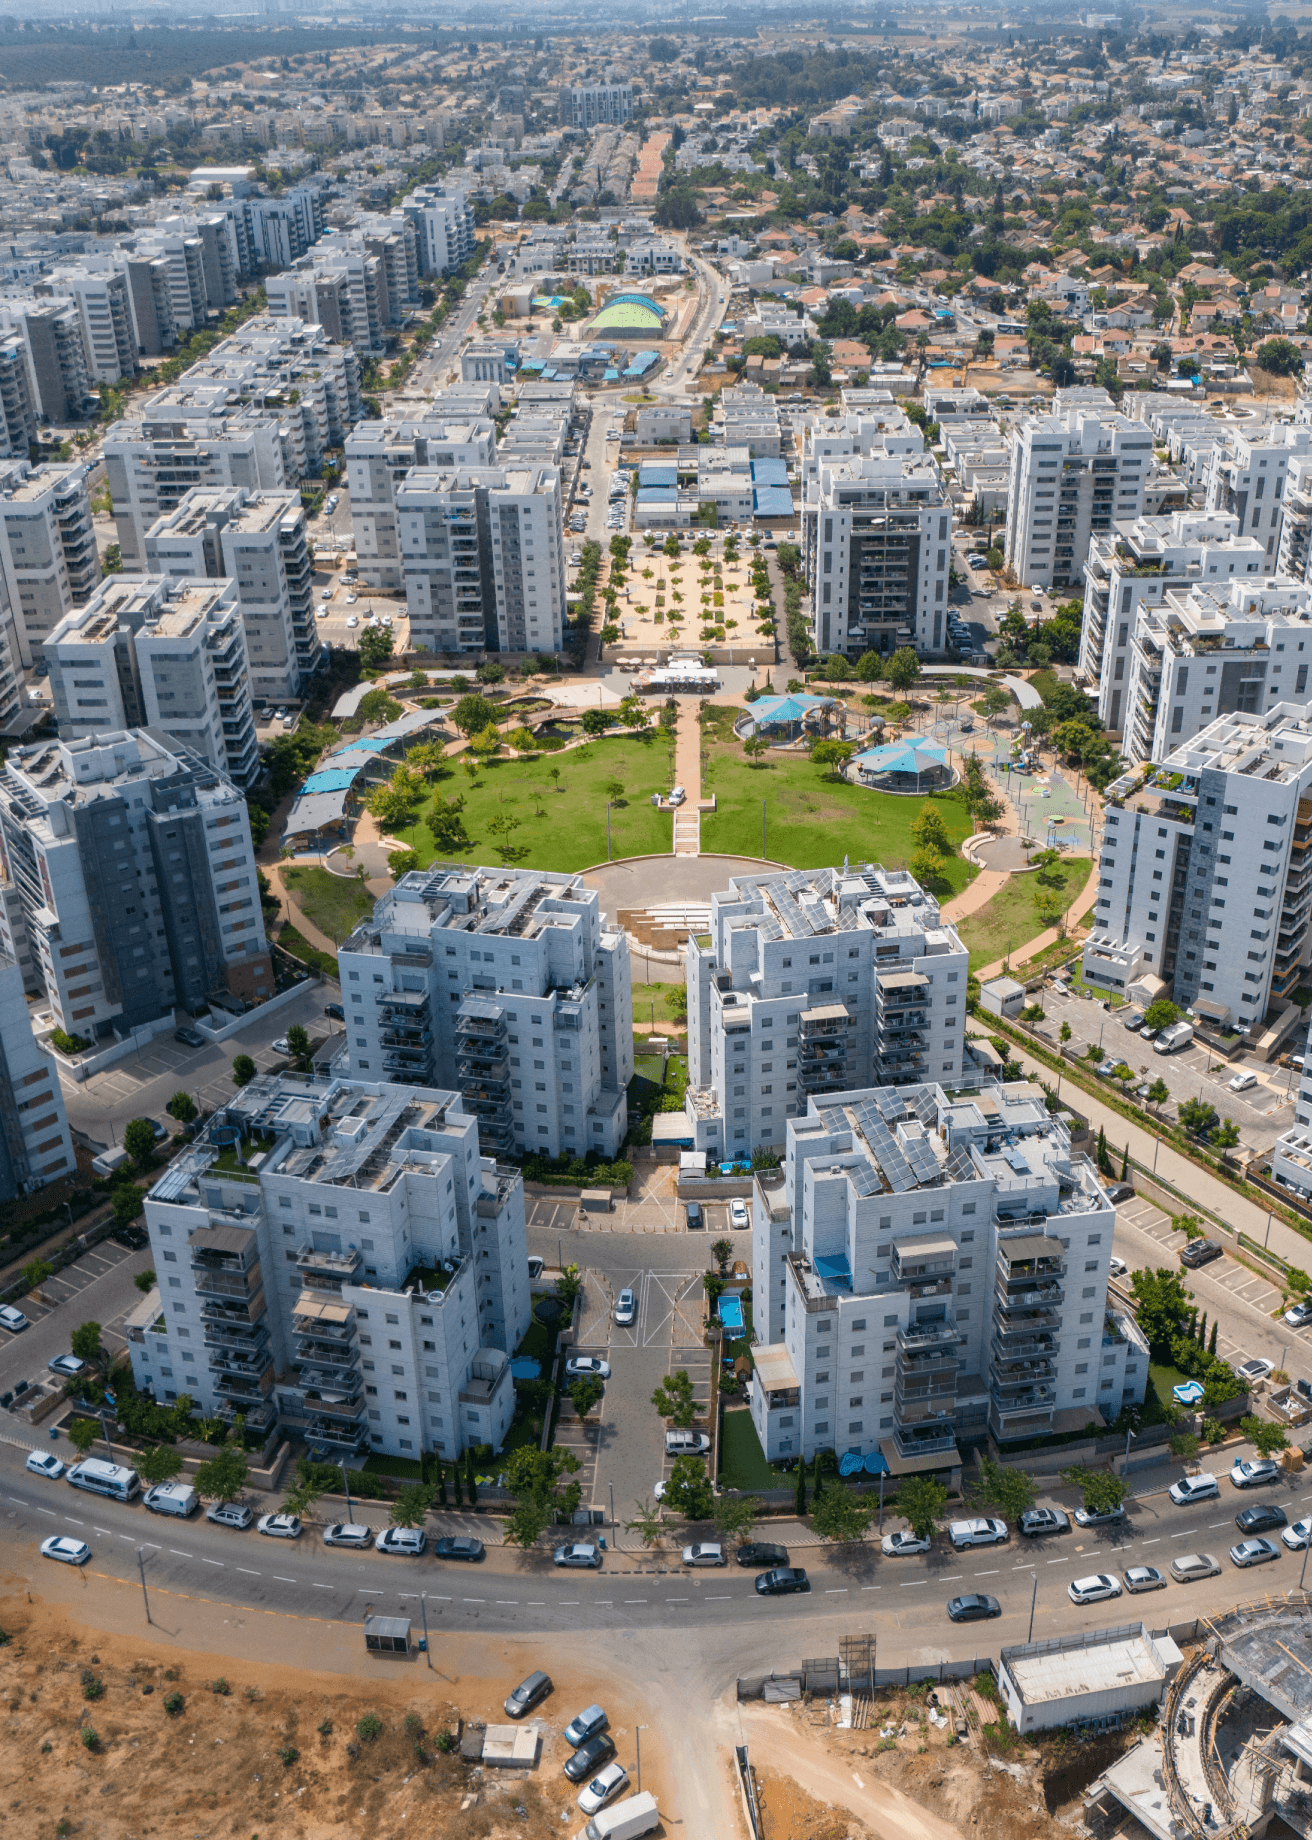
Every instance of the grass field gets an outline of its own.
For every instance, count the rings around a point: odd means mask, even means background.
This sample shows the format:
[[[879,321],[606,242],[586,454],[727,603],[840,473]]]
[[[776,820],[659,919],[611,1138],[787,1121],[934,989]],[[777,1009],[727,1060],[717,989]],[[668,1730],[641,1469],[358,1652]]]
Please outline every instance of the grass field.
[[[276,943],[295,958],[334,979],[338,979],[338,965],[336,957],[323,952],[311,944],[297,929],[288,922],[283,924],[276,936]]]
[[[330,937],[340,942],[347,937],[361,918],[372,913],[375,899],[360,882],[334,875],[321,867],[299,864],[286,864],[281,871],[285,885],[309,921]]]
[[[825,777],[823,770],[801,757],[768,756],[760,767],[749,764],[737,740],[722,740],[723,728],[718,728],[715,739],[707,738],[708,763],[703,778],[703,797],[714,791],[718,810],[701,818],[701,850],[758,857],[762,854],[762,801],[766,808],[766,855],[802,869],[836,864],[846,855],[854,862],[874,861],[888,867],[907,867],[916,847],[910,828],[925,801],[884,794]],[[933,799],[954,849],[971,834],[972,825],[959,792],[953,791]],[[961,892],[975,876],[975,868],[956,854],[947,858],[939,893],[945,897]]]
[[[1051,893],[1068,903],[1082,890],[1090,872],[1090,859],[1086,856],[1064,859],[1053,867],[1054,882],[1045,890],[1033,872],[1011,877],[983,907],[959,921],[956,929],[969,950],[971,971],[1006,957],[1046,929],[1035,912],[1035,893]]]
[[[718,1480],[721,1486],[741,1490],[774,1489],[789,1485],[795,1478],[771,1466],[765,1458],[749,1409],[726,1409],[722,1420]]]
[[[686,1004],[677,1019],[670,1008],[671,1001],[677,991],[681,996],[686,986],[681,978],[678,983],[632,984],[632,1012],[635,1029],[651,1026],[654,1017],[656,1027],[666,1024],[680,1033],[686,1028]]]
[[[616,780],[625,790],[609,814],[613,857],[670,853],[672,845],[672,818],[650,806],[650,794],[667,791],[672,782],[665,742],[652,730],[645,740],[628,737],[601,740],[579,750],[523,761],[493,760],[472,783],[462,770],[449,769],[433,788],[446,799],[464,798],[462,819],[471,844],[457,853],[462,860],[491,864],[501,861],[500,838],[487,830],[488,821],[502,814],[518,823],[506,839],[514,865],[570,872],[607,859],[607,783]],[[437,848],[426,819],[431,803],[431,793],[417,811],[417,821],[392,833],[418,852],[421,865],[453,853]]]

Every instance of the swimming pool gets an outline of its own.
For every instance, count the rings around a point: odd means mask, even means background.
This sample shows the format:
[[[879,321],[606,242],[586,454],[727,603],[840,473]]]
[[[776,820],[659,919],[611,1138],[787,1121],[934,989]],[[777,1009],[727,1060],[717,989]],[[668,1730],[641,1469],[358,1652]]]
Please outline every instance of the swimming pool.
[[[517,1380],[528,1380],[537,1379],[541,1373],[541,1363],[533,1357],[521,1356],[511,1358],[510,1365],[512,1377]]]
[[[722,1295],[718,1302],[718,1311],[721,1322],[726,1330],[738,1335],[742,1335],[745,1325],[741,1301],[736,1297]]]

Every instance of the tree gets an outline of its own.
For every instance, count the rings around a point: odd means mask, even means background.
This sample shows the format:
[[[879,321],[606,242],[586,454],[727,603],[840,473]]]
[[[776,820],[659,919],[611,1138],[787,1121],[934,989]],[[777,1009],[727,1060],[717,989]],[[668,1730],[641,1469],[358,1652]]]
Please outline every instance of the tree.
[[[827,769],[825,777],[835,781],[842,777],[842,769],[855,751],[853,744],[827,739],[816,742],[812,747],[810,756],[812,763]]]
[[[734,1248],[733,1243],[730,1239],[722,1237],[713,1243],[711,1251],[719,1266],[722,1270],[733,1255]]]
[[[1059,1032],[1059,1039],[1063,1044],[1070,1041],[1073,1033],[1069,1022],[1063,1020]]]
[[[1235,1148],[1240,1143],[1240,1133],[1238,1128],[1228,1116],[1212,1131],[1211,1140],[1213,1146],[1224,1151]]]
[[[96,1439],[101,1433],[101,1427],[96,1421],[86,1417],[73,1417],[65,1428],[70,1441],[80,1458],[86,1457]]]
[[[1288,1439],[1283,1427],[1275,1423],[1259,1420],[1256,1416],[1249,1414],[1240,1419],[1240,1429],[1253,1445],[1259,1457],[1268,1459],[1287,1447]]]
[[[878,681],[882,678],[884,668],[882,659],[879,654],[873,651],[867,651],[860,655],[855,665],[855,675],[858,681],[866,683]]]
[[[604,1382],[596,1375],[584,1375],[574,1381],[569,1389],[569,1396],[579,1417],[586,1418],[604,1396]]]
[[[1022,1469],[1005,1465],[986,1455],[981,1457],[978,1477],[968,1492],[973,1507],[993,1506],[1004,1518],[1013,1521],[1034,1505],[1037,1490],[1033,1478]]]
[[[74,1356],[91,1366],[98,1367],[105,1361],[106,1355],[101,1339],[101,1324],[95,1321],[86,1321],[73,1331],[70,1340],[70,1348]]]
[[[921,669],[919,657],[912,647],[901,647],[893,653],[888,662],[887,677],[892,686],[900,692],[905,693],[918,681]]]
[[[412,849],[402,849],[390,853],[387,858],[388,870],[394,880],[399,880],[420,866],[418,852]]]
[[[478,1483],[475,1468],[473,1447],[467,1447],[466,1454],[465,1479],[468,1497],[471,1508],[476,1506],[478,1501]]]
[[[685,1429],[691,1425],[695,1409],[693,1385],[686,1369],[680,1369],[663,1379],[651,1396],[651,1402],[661,1417],[671,1419],[674,1426]]]
[[[298,1023],[290,1026],[287,1032],[288,1045],[292,1059],[303,1065],[309,1060],[311,1049],[310,1037],[304,1026]]]
[[[1303,369],[1303,356],[1299,348],[1292,340],[1282,337],[1274,337],[1261,344],[1254,355],[1254,360],[1258,367],[1279,376],[1299,376]]]
[[[432,1506],[434,1491],[432,1486],[421,1482],[408,1482],[402,1486],[390,1511],[390,1525],[401,1528],[419,1528],[423,1526],[425,1518]]]
[[[1164,1079],[1159,1075],[1153,1081],[1149,1087],[1145,1096],[1148,1102],[1155,1106],[1159,1107],[1167,1102],[1170,1097],[1170,1090]]]
[[[743,745],[743,751],[753,766],[758,765],[769,748],[769,743],[765,736],[757,732],[749,736]]]
[[[927,801],[911,824],[912,835],[923,848],[946,855],[950,852],[951,845],[942,815],[934,804]]]
[[[361,667],[366,670],[378,670],[392,657],[394,646],[393,635],[390,628],[375,625],[366,627],[360,634],[357,649]]]
[[[225,1502],[235,1498],[244,1487],[248,1474],[248,1464],[244,1453],[237,1444],[227,1443],[214,1456],[200,1465],[195,1474],[194,1483],[198,1493],[205,1498]]]
[[[471,693],[461,697],[452,710],[450,718],[454,726],[468,738],[490,725],[496,726],[497,706],[481,694]]]
[[[138,1118],[130,1121],[124,1128],[123,1139],[124,1147],[140,1168],[146,1169],[153,1163],[156,1138],[153,1125],[148,1118]]]
[[[535,1497],[527,1497],[517,1502],[506,1522],[503,1537],[505,1543],[526,1549],[535,1545],[552,1520],[553,1512],[551,1505],[547,1500]]]
[[[932,1538],[937,1524],[943,1517],[947,1502],[947,1488],[933,1476],[913,1476],[904,1477],[899,1484],[897,1508],[917,1538]]]
[[[438,851],[445,855],[457,854],[470,848],[472,842],[465,829],[461,815],[465,801],[461,796],[448,800],[438,793],[434,799],[430,812],[429,825]]]
[[[141,1211],[141,1195],[135,1184],[130,1182],[120,1184],[114,1189],[112,1204],[115,1221],[118,1226],[122,1227],[131,1223]]]
[[[614,804],[623,800],[625,789],[623,782],[613,778],[606,782],[603,789],[607,800]]]
[[[625,1530],[637,1533],[645,1546],[652,1547],[659,1540],[663,1524],[663,1514],[659,1505],[654,1506],[644,1501],[635,1504],[635,1518],[625,1523]]]
[[[1184,1129],[1194,1135],[1205,1135],[1217,1120],[1216,1110],[1209,1101],[1199,1097],[1180,1102],[1178,1106],[1178,1114],[1180,1122]]]
[[[182,1456],[173,1445],[159,1444],[139,1452],[134,1466],[145,1483],[152,1485],[166,1483],[179,1474],[183,1466]]]
[[[280,1507],[281,1512],[299,1517],[306,1516],[324,1492],[321,1470],[311,1468],[305,1457],[297,1462],[296,1481],[289,1487]]]
[[[255,1077],[257,1069],[252,1056],[241,1054],[234,1058],[232,1065],[232,1078],[234,1085],[239,1088],[243,1087]]]
[[[180,1088],[167,1103],[165,1109],[178,1122],[185,1125],[193,1121],[198,1115],[198,1109],[190,1093]]]
[[[502,744],[502,738],[494,723],[489,723],[471,737],[469,741],[469,750],[475,761],[481,765],[486,765],[499,751]]]
[[[983,699],[986,721],[993,722],[1010,706],[1011,700],[1009,693],[998,684],[991,684],[986,691]]]
[[[669,1511],[691,1521],[710,1520],[714,1510],[714,1498],[710,1480],[703,1459],[693,1455],[684,1455],[676,1459],[665,1487],[664,1504]]]
[[[505,1540],[522,1547],[532,1545],[558,1513],[568,1518],[580,1504],[581,1488],[579,1482],[563,1480],[579,1470],[579,1462],[569,1450],[557,1446],[545,1452],[531,1446],[521,1446],[512,1453],[505,1465],[506,1485],[516,1498],[516,1508],[507,1524]],[[455,1470],[455,1480],[459,1488],[459,1466]]]
[[[1130,1276],[1130,1287],[1136,1299],[1136,1318],[1153,1354],[1159,1359],[1169,1358],[1172,1342],[1181,1332],[1189,1313],[1189,1299],[1178,1272],[1159,1266],[1154,1270],[1143,1268],[1135,1270]]]
[[[485,828],[493,840],[504,864],[524,854],[522,846],[517,846],[513,841],[513,834],[521,827],[522,819],[499,809],[487,821]]]
[[[827,1489],[821,1498],[813,1503],[811,1522],[813,1529],[829,1542],[837,1544],[857,1543],[864,1538],[875,1510],[873,1503],[839,1485]]]
[[[762,1505],[759,1500],[749,1497],[722,1497],[714,1505],[714,1519],[717,1530],[725,1540],[733,1540],[740,1544],[749,1538],[762,1511]]]
[[[1150,1005],[1145,1013],[1142,1027],[1147,1030],[1158,1031],[1170,1026],[1180,1019],[1181,1011],[1173,1002],[1164,998],[1158,998]]]
[[[1126,1478],[1109,1470],[1091,1470],[1081,1464],[1060,1471],[1061,1481],[1071,1488],[1081,1490],[1082,1504],[1086,1511],[1099,1514],[1111,1512],[1122,1505],[1130,1486]]]
[[[612,716],[603,709],[588,709],[583,712],[580,725],[588,736],[595,738],[605,734],[612,725]]]
[[[933,887],[942,877],[945,860],[940,852],[932,848],[920,847],[913,852],[909,865],[911,873],[917,882],[923,887]]]
[[[795,1495],[795,1514],[800,1519],[805,1515],[807,1506],[806,1475],[805,1464],[799,1459],[797,1471],[797,1479]]]
[[[54,1266],[38,1257],[32,1260],[21,1269],[23,1278],[30,1291],[37,1291],[44,1282],[54,1274]]]

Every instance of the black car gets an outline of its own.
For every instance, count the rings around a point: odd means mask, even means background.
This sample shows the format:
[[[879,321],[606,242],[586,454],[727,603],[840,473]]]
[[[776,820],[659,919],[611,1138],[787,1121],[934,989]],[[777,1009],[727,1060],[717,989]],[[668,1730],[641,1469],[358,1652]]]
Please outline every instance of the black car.
[[[1219,1242],[1208,1239],[1192,1239],[1179,1252],[1181,1263],[1190,1268],[1197,1268],[1222,1256],[1224,1249]]]
[[[182,1044],[195,1048],[206,1046],[206,1038],[201,1032],[193,1028],[184,1027],[175,1030],[174,1039]]]
[[[136,1251],[149,1247],[149,1236],[143,1229],[131,1225],[127,1225],[116,1229],[110,1236],[114,1242],[129,1250]]]
[[[485,1548],[482,1542],[472,1537],[458,1536],[460,1537],[444,1537],[435,1541],[432,1549],[435,1557],[442,1559],[477,1561],[484,1557]]]
[[[810,1589],[806,1571],[802,1568],[779,1567],[758,1575],[755,1581],[755,1591],[761,1595],[780,1595],[806,1592]]]
[[[1245,1508],[1236,1515],[1236,1526],[1246,1535],[1260,1534],[1286,1527],[1288,1523],[1286,1512],[1276,1504],[1268,1503]]]
[[[335,1003],[328,1003],[324,1005],[324,1015],[344,1021],[344,1009],[342,1005]]]
[[[576,1783],[589,1780],[594,1773],[616,1755],[616,1746],[609,1734],[601,1733],[589,1739],[575,1751],[564,1764],[564,1773],[569,1781]]]
[[[776,1567],[787,1566],[789,1561],[788,1549],[781,1545],[766,1542],[752,1541],[744,1544],[737,1549],[736,1558],[739,1566]]]
[[[954,1622],[975,1621],[1000,1616],[1001,1606],[997,1599],[985,1594],[965,1594],[950,1599],[947,1605],[947,1613]]]

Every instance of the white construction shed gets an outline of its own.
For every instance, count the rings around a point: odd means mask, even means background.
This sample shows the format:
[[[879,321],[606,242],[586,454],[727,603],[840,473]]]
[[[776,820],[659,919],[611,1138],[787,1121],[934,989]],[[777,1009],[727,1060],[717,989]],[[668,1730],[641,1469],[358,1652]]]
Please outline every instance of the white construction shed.
[[[1098,1630],[1002,1649],[999,1661],[998,1684],[1007,1715],[1020,1734],[1074,1724],[1113,1727],[1130,1714],[1159,1702],[1184,1657],[1169,1634],[1152,1635],[1142,1623]]]

